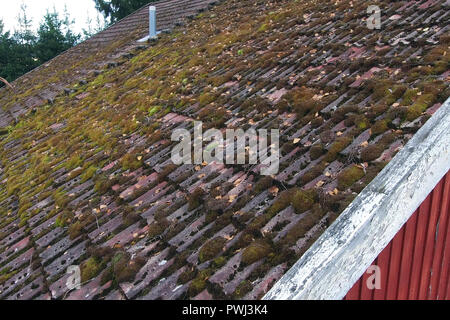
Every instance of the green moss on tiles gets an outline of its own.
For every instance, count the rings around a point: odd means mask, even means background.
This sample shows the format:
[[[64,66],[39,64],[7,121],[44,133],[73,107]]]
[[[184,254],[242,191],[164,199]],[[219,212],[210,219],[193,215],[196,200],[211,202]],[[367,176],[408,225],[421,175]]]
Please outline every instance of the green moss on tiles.
[[[314,145],[313,145],[310,150],[310,156],[311,160],[315,160],[321,157],[326,151],[323,145],[324,144],[319,143]]]
[[[372,133],[372,135],[376,135],[375,136],[383,133],[387,131],[388,129],[388,121],[385,119],[381,119],[383,120],[379,120],[371,127]]]
[[[322,218],[324,214],[324,210],[316,203],[308,214],[307,214],[289,230],[285,237],[281,240],[284,245],[289,246],[295,245],[298,240],[304,237],[309,230],[316,225],[318,221]]]
[[[82,234],[83,226],[81,222],[79,221],[75,222],[70,225],[68,230],[69,236],[70,239],[73,240],[75,239]]]
[[[54,200],[56,205],[60,208],[65,208],[69,202],[68,196],[66,192],[61,188],[60,188],[54,192],[53,195]]]
[[[338,179],[338,188],[341,190],[345,190],[350,187],[356,182],[362,178],[364,177],[365,173],[364,169],[357,165],[354,165],[349,168],[346,169],[339,174]]]
[[[254,194],[258,194],[264,191],[269,189],[273,184],[273,178],[269,176],[264,176],[255,184],[253,188],[253,192]]]
[[[419,96],[411,107],[408,108],[406,117],[408,121],[412,121],[419,117],[421,115],[431,106],[435,99],[435,96],[432,94],[425,94]]]
[[[363,115],[357,115],[354,120],[355,125],[358,129],[362,131],[362,130],[366,130],[370,125],[370,123],[368,119]]]
[[[155,106],[151,108],[148,111],[148,115],[151,116],[155,115],[157,113],[161,110],[161,106]]]
[[[275,215],[286,208],[291,204],[291,199],[293,191],[294,190],[286,190],[282,192],[281,192],[270,208],[267,210],[267,214],[271,217]]]
[[[163,234],[170,225],[169,221],[165,218],[164,217],[160,219],[159,219],[151,224],[149,227],[148,232],[148,236],[151,240],[152,239]]]
[[[371,145],[362,150],[361,155],[361,160],[365,162],[367,162],[375,160],[379,158],[385,149],[385,145],[377,143],[372,145]]]
[[[314,128],[317,128],[321,126],[324,122],[324,119],[322,117],[318,116],[319,117],[315,117],[311,122],[311,126]]]
[[[301,190],[301,189],[294,192],[292,197],[291,204],[297,214],[300,214],[311,209],[318,197],[317,198],[317,193],[314,189],[308,190]]]
[[[101,266],[101,262],[94,258],[90,258],[82,264],[80,270],[81,268],[81,282],[84,283],[91,279],[92,279],[98,275],[103,268]]]
[[[268,256],[269,254],[272,250],[271,246],[269,244],[262,240],[256,240],[248,246],[243,252],[242,254],[242,258],[241,262],[245,265],[250,265]]]
[[[447,63],[450,59],[448,56],[448,47],[444,45],[440,45],[433,48],[424,56],[424,62],[429,64],[434,63],[437,61],[447,61]]]
[[[212,263],[212,266],[215,268],[220,268],[225,265],[227,261],[225,257],[224,256],[220,256],[220,257],[215,258]]]
[[[436,61],[433,66],[432,73],[436,75],[440,75],[450,69],[450,65],[448,61]]]
[[[119,251],[114,254],[111,259],[109,266],[102,275],[101,282],[103,284],[107,283],[108,281],[112,281],[114,286],[116,286],[121,283],[126,282],[133,281],[136,275],[140,269],[144,266],[146,262],[144,258],[138,257],[132,260],[129,253],[123,251]]]
[[[188,290],[188,294],[191,298],[195,296],[201,292],[206,288],[206,282],[208,278],[212,275],[212,270],[210,269],[207,269],[200,271],[196,278],[190,283]]]
[[[79,155],[75,154],[76,155],[71,156],[68,161],[67,161],[65,165],[66,169],[71,170],[75,169],[76,168],[81,166],[83,161]]]
[[[98,168],[94,166],[89,166],[81,176],[81,182],[83,183],[87,181],[92,178],[95,174],[97,172]]]
[[[324,159],[325,161],[330,162],[334,161],[339,153],[345,149],[346,147],[350,145],[353,140],[351,137],[344,136],[346,137],[337,138],[336,140],[331,146],[328,151]]]
[[[94,190],[97,194],[102,195],[110,191],[112,186],[117,183],[117,180],[113,178],[111,179],[107,176],[103,174],[94,178],[95,180]]]
[[[376,101],[380,100],[384,98],[390,94],[390,89],[391,89],[393,85],[393,81],[388,79],[373,79],[369,85],[372,89],[373,93],[372,98],[373,96],[374,101]]]
[[[236,299],[240,299],[242,298],[253,289],[253,284],[248,280],[244,280],[244,281],[240,283],[236,289],[233,294],[233,297]]]
[[[180,274],[180,275],[177,280],[177,283],[181,285],[185,284],[192,280],[197,276],[198,272],[198,270],[193,266],[188,266],[186,270]]]
[[[268,24],[264,23],[265,24],[262,24],[258,30],[258,32],[263,32],[267,31],[269,27]]]
[[[219,237],[209,241],[200,249],[199,256],[199,262],[202,263],[210,260],[217,256],[223,249],[226,242],[226,239],[222,238],[223,237]]]
[[[415,100],[419,91],[418,89],[410,89],[406,90],[402,98],[401,105],[406,106],[408,106],[412,104]]]
[[[10,267],[7,268],[5,268],[0,271],[0,285],[2,285],[11,278],[19,271],[17,270],[12,271]]]
[[[124,156],[121,160],[122,169],[125,171],[130,170],[134,171],[135,170],[141,167],[142,167],[143,163],[142,160],[142,156],[135,152],[131,153],[129,153]]]
[[[200,188],[198,188],[189,196],[188,201],[188,210],[191,211],[199,207],[203,202],[203,197],[205,194],[204,190]]]
[[[210,103],[216,100],[216,95],[213,95],[215,94],[209,92],[205,92],[199,96],[198,101],[200,105],[201,106],[205,106]]]
[[[402,97],[407,89],[407,86],[405,85],[396,85],[391,88],[388,89],[387,93],[384,98],[386,105],[390,106]]]
[[[311,112],[316,112],[320,111],[321,107],[323,107],[318,99],[312,99],[316,96],[316,92],[312,88],[308,88],[304,87],[293,89],[283,96],[283,101],[285,99],[294,112],[296,112],[299,118],[303,117]]]
[[[327,166],[326,163],[322,162],[316,165],[305,173],[305,174],[301,176],[299,180],[300,186],[304,185],[318,177],[323,174],[323,173]]]
[[[71,212],[67,210],[63,210],[58,216],[56,220],[55,221],[55,226],[58,227],[63,228],[70,224],[72,221],[74,217],[74,214]]]

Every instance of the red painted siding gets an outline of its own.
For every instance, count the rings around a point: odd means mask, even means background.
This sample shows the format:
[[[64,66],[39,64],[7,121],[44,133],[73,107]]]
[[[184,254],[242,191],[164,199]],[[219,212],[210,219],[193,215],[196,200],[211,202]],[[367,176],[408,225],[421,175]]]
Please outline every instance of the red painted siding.
[[[369,289],[366,282],[373,273],[365,273],[347,294],[345,300],[450,300],[450,294],[450,231],[450,171],[440,182],[385,249],[379,255],[373,264],[380,268],[380,289]]]

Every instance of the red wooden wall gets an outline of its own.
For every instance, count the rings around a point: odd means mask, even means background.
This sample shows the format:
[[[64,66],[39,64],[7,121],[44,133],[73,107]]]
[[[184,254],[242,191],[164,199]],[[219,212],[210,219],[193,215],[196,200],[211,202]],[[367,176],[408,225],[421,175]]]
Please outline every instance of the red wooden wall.
[[[450,172],[448,172],[409,220],[386,248],[382,251],[373,264],[380,268],[381,282],[381,289],[369,289],[366,284],[368,279],[373,273],[365,273],[344,298],[349,300],[450,300],[450,279],[449,275],[450,255],[450,204]]]

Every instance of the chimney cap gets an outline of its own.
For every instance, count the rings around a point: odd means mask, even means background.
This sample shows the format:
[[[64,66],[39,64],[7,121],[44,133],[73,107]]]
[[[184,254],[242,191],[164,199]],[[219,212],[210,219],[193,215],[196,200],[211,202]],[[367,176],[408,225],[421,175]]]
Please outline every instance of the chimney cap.
[[[149,34],[145,37],[137,41],[140,42],[144,42],[157,39],[158,32],[156,28],[156,7],[154,6],[149,6]]]

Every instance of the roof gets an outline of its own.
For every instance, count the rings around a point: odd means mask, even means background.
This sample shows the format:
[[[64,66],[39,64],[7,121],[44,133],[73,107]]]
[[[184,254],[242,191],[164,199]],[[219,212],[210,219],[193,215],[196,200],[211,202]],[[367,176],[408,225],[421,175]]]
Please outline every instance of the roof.
[[[449,96],[448,75],[449,12],[446,1],[379,2],[384,16],[381,30],[366,29],[367,2],[285,1],[228,0],[219,3],[186,22],[175,24],[171,32],[163,33],[157,42],[143,46],[135,42],[146,33],[146,7],[107,30],[14,82],[15,93],[2,88],[0,98],[2,126],[10,125],[1,137],[0,172],[0,297],[15,299],[77,298],[94,299],[260,298],[302,255],[407,142]],[[202,120],[208,128],[279,128],[281,133],[281,173],[270,178],[261,176],[254,167],[207,164],[174,166],[169,158],[172,150],[171,133],[177,128],[192,128],[192,120]],[[83,285],[81,289],[67,293],[68,265],[81,265]],[[178,11],[181,1],[157,2],[168,14]],[[206,7],[210,1],[188,1],[193,10]],[[142,20],[142,30],[134,26]]]
[[[142,43],[136,43],[135,40],[148,34],[149,8],[148,4],[131,15],[67,51],[14,81],[17,92],[18,99],[14,101],[8,101],[9,95],[3,95],[0,104],[12,112],[6,113],[0,109],[0,127],[6,126],[33,107],[41,106],[54,99],[68,86],[97,74],[108,65],[113,66],[121,61],[125,57],[145,47]],[[151,4],[157,7],[157,28],[161,31],[168,31],[177,25],[183,24],[186,18],[191,18],[214,2],[213,0],[172,0],[170,1],[161,1]],[[43,84],[52,83],[51,87]]]

